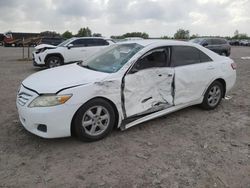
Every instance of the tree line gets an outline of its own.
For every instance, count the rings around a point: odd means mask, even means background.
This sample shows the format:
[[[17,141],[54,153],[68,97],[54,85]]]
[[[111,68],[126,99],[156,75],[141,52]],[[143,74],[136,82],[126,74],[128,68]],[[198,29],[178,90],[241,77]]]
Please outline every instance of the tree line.
[[[61,34],[54,31],[49,31],[41,32],[41,35],[44,36],[51,36],[55,37],[56,36],[60,36],[66,39],[68,39],[72,37],[102,37],[102,34],[100,33],[92,33],[92,31],[87,27],[82,27],[84,28],[80,28],[76,34],[74,34],[68,30]],[[174,35],[173,37],[167,36],[162,36],[158,38],[165,39],[171,39],[186,40],[195,38],[200,37],[221,37],[219,36],[199,36],[198,34],[194,34],[190,35],[190,31],[188,30],[182,29],[178,29]],[[132,37],[138,37],[146,39],[151,38],[148,36],[150,35],[145,32],[130,32],[122,35],[112,36],[110,37],[113,39],[122,39]],[[250,38],[247,34],[241,33],[237,30],[236,30],[233,37],[224,37],[231,40],[232,39],[250,39]]]

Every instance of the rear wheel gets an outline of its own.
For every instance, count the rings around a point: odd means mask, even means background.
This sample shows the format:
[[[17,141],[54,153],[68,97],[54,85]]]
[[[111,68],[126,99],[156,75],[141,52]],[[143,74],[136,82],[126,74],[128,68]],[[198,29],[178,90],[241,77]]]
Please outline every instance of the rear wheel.
[[[115,113],[113,107],[106,101],[102,99],[95,99],[88,102],[81,107],[77,112],[74,118],[73,123],[75,135],[81,140],[86,141],[94,141],[99,140],[103,138],[111,132],[115,124]]]
[[[59,66],[63,64],[63,63],[62,59],[58,56],[50,56],[47,60],[46,62],[46,66],[49,68],[51,68]]]
[[[201,103],[202,108],[209,110],[215,109],[220,103],[222,98],[223,94],[224,93],[222,84],[218,81],[215,81],[209,86],[204,96],[204,98],[202,104]]]

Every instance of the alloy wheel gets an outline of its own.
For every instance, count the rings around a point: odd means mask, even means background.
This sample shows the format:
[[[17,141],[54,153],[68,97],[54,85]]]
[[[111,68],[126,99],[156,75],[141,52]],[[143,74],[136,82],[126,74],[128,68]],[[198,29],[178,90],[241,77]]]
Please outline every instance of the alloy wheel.
[[[95,106],[93,107],[92,107],[85,112],[82,119],[82,126],[84,129],[86,134],[90,135],[91,136],[97,136],[103,133],[108,127],[110,120],[110,115],[108,111],[105,107],[101,106]]]
[[[219,86],[218,85],[214,85],[213,88],[212,86],[208,94],[208,103],[211,107],[215,106],[219,103],[221,96],[221,90]]]

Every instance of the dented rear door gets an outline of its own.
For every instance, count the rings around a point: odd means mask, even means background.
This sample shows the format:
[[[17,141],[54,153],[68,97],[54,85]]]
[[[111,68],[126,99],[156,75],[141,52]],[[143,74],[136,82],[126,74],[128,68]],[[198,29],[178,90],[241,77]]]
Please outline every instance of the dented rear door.
[[[201,99],[202,96],[205,90],[214,78],[216,74],[216,63],[212,61],[212,59],[203,52],[198,49],[194,47],[188,46],[172,46],[171,57],[171,64],[175,69],[175,75],[174,86],[175,90],[174,97],[174,104],[177,105],[185,104],[191,102]]]
[[[136,62],[134,66],[128,74],[124,78],[124,86],[123,93],[124,97],[125,117],[129,117],[146,115],[151,113],[165,109],[173,105],[173,91],[172,86],[174,75],[174,69],[167,66],[168,61],[169,57],[168,48],[163,48],[159,49],[156,49],[146,54]]]

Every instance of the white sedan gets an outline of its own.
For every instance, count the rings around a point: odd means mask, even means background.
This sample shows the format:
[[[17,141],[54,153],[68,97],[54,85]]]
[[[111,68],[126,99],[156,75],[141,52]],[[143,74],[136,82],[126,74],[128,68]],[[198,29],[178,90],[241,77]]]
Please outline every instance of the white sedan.
[[[101,139],[111,132],[115,126],[123,130],[135,125],[167,114],[189,106],[199,104],[204,108],[210,110],[216,108],[226,94],[233,86],[236,80],[236,65],[230,58],[221,56],[199,45],[186,42],[162,40],[139,40],[125,42],[109,46],[86,61],[42,71],[34,74],[25,79],[22,83],[17,96],[17,105],[20,121],[27,130],[41,137],[48,138],[64,137],[75,135],[79,138],[86,141],[93,141]]]

